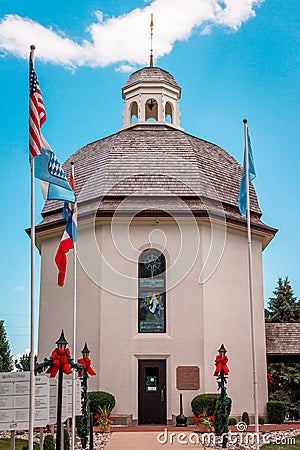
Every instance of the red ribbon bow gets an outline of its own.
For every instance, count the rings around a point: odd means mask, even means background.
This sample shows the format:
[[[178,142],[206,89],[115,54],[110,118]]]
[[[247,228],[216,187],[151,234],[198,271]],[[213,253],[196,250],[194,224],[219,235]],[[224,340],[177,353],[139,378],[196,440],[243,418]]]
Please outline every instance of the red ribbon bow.
[[[70,350],[68,349],[59,349],[55,348],[52,352],[51,356],[52,362],[51,366],[49,368],[46,373],[50,373],[50,377],[55,377],[61,366],[63,371],[66,374],[71,374],[72,370],[68,361],[68,358],[70,358]]]
[[[90,358],[80,358],[79,360],[78,358],[78,363],[82,364],[82,375],[84,375],[84,371],[88,371],[86,372],[90,375],[96,375],[96,372],[92,369],[91,365],[91,361]]]
[[[269,373],[267,375],[268,382],[271,384],[274,384],[273,380],[272,375],[273,374]]]
[[[218,376],[222,369],[223,369],[224,374],[227,375],[229,372],[229,368],[227,367],[228,357],[225,355],[223,358],[221,355],[217,355],[215,360],[216,368],[214,374],[214,376]]]

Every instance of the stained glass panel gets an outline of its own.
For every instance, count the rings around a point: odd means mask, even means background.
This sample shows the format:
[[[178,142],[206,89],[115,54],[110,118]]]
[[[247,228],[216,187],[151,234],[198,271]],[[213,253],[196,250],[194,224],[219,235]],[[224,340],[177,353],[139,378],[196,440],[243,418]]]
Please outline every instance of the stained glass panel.
[[[141,254],[139,262],[139,333],[165,333],[165,318],[166,314],[165,299],[165,256],[157,250],[153,249],[148,249]]]

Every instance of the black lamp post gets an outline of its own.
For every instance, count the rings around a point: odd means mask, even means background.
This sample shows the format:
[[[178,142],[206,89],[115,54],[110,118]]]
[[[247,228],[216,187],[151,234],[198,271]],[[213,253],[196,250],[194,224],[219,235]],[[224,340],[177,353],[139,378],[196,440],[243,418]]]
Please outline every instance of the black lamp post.
[[[58,371],[58,381],[57,404],[57,425],[56,446],[56,450],[61,450],[61,431],[62,401],[63,373],[68,374],[72,373],[72,369],[75,369],[80,376],[82,372],[82,364],[75,363],[71,357],[69,349],[67,347],[68,342],[65,340],[63,329],[60,338],[56,342],[57,346],[52,352],[50,358],[44,358],[44,361],[41,363],[37,363],[35,367],[35,373],[41,373],[47,369],[46,373],[50,373],[50,377],[55,377]]]
[[[63,377],[63,368],[61,360],[60,362],[58,374],[58,383],[57,406],[57,422],[56,445],[56,450],[60,450],[61,448],[61,444],[62,422],[62,399]],[[58,350],[62,350],[65,351],[68,343],[65,338],[63,330],[62,330],[60,338],[56,341],[57,347]]]
[[[224,346],[224,345],[223,343],[219,349],[218,350],[219,354],[223,359],[225,355],[226,355],[227,351]]]
[[[82,396],[82,407],[81,405],[82,413],[82,419],[81,436],[82,448],[84,449],[86,448],[87,440],[88,415],[87,406],[87,382],[88,376],[86,368],[84,367],[82,371],[81,386],[82,384],[81,398]],[[85,360],[89,357],[90,351],[88,348],[86,342],[85,345],[81,352],[82,354],[83,360]]]
[[[216,425],[215,427],[216,435],[223,436],[222,441],[222,449],[227,447],[228,422],[229,400],[227,394],[226,385],[227,381],[227,377],[229,370],[227,366],[228,359],[226,355],[227,351],[222,343],[218,351],[219,353],[216,358],[215,362],[216,368],[214,375],[217,376],[218,390],[220,390],[220,394],[218,399],[219,407],[217,408],[215,420]]]
[[[81,352],[83,357],[77,361],[82,365],[82,371],[80,376],[81,380],[81,408],[82,414],[81,431],[80,435],[81,439],[82,447],[84,450],[86,448],[88,431],[88,411],[87,406],[88,402],[87,389],[87,381],[90,375],[96,375],[95,371],[91,367],[91,362],[89,357],[90,351],[85,342],[85,345]],[[90,449],[94,448],[93,447],[93,419],[91,413],[90,420]]]
[[[87,359],[88,358],[90,354],[90,350],[88,348],[86,342],[85,345],[81,352],[84,359]]]

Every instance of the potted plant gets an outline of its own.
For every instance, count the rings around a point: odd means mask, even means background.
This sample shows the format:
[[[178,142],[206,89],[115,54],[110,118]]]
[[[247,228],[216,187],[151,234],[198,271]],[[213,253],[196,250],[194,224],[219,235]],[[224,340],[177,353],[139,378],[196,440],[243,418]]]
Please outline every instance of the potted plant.
[[[111,415],[110,417],[111,409],[106,405],[102,406],[104,407],[99,406],[98,410],[99,416],[97,419],[98,424],[99,422],[100,431],[103,432],[110,432],[110,426],[114,421],[115,420]]]
[[[193,418],[196,425],[200,428],[202,423],[204,427],[202,428],[205,428],[211,432],[213,428],[214,424],[214,416],[208,416],[205,411],[204,413],[200,413],[196,416]]]

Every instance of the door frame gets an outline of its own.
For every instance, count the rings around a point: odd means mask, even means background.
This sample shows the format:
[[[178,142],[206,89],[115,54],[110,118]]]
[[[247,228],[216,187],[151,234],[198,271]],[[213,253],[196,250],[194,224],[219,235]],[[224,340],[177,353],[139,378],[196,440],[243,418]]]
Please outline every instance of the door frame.
[[[166,424],[168,419],[167,420],[168,412],[168,375],[168,367],[167,360],[169,355],[156,357],[152,355],[150,356],[143,355],[143,357],[138,358],[137,363],[137,416],[138,424],[141,423],[140,420],[141,415],[140,414],[140,381],[141,383],[140,376],[140,367],[143,362],[153,362],[153,366],[155,366],[155,362],[159,363],[164,362],[164,376],[165,374],[164,382],[165,380],[164,386],[165,394],[164,392],[165,397],[164,402],[164,411],[161,411],[164,417],[164,421],[160,424]],[[159,382],[160,386],[162,384]]]

